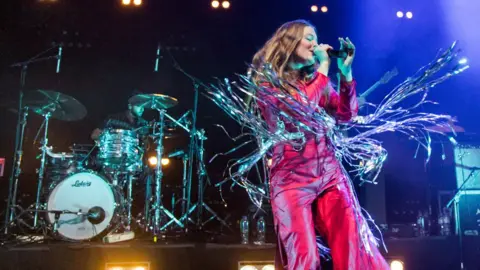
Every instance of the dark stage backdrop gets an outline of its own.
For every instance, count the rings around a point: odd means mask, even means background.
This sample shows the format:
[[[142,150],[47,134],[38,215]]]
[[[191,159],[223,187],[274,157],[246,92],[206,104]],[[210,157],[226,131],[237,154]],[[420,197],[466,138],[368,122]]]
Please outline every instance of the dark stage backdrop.
[[[437,49],[449,45],[443,34],[441,17],[430,16],[416,25],[393,24],[387,35],[366,30],[370,20],[361,3],[328,1],[329,14],[312,14],[306,1],[269,1],[262,3],[255,1],[234,1],[230,11],[213,11],[207,1],[146,1],[141,8],[133,9],[122,8],[117,1],[61,1],[47,6],[33,1],[13,1],[2,3],[0,25],[0,157],[7,157],[6,175],[0,182],[1,196],[5,198],[15,135],[16,115],[14,105],[17,99],[20,73],[18,69],[8,67],[13,63],[26,60],[60,42],[64,43],[61,73],[55,74],[56,60],[33,64],[29,67],[26,82],[26,92],[38,89],[50,89],[76,97],[88,110],[87,118],[76,122],[51,121],[49,143],[59,151],[68,151],[68,147],[75,143],[91,144],[90,133],[109,114],[126,109],[128,98],[136,91],[169,95],[179,99],[179,105],[168,111],[174,118],[193,108],[193,85],[190,79],[174,68],[174,59],[184,70],[205,82],[215,82],[215,78],[234,77],[234,73],[242,73],[255,52],[280,24],[288,20],[304,18],[317,25],[320,41],[336,45],[336,36],[349,36],[357,43],[358,54],[354,68],[360,92],[368,88],[388,69],[398,66],[401,74],[393,82],[399,82],[433,57]],[[400,183],[394,187],[406,194],[413,190],[424,199],[424,190],[427,186],[422,159],[412,160],[415,146],[402,147],[395,138],[385,145],[392,151],[385,167],[385,184]],[[234,145],[215,124],[223,124],[232,134],[240,129],[206,98],[199,96],[198,127],[206,129],[208,138],[205,145],[207,162],[215,153],[228,151]],[[25,156],[20,188],[21,192],[34,190],[36,185],[34,174],[38,164],[38,145],[33,142],[42,120],[39,116],[30,114],[24,146]],[[227,188],[225,194],[229,207],[221,211],[238,211],[240,216],[249,203],[243,190],[236,188],[231,193]],[[466,119],[472,114],[465,108],[457,108],[463,101],[458,98],[449,100],[442,85],[432,97],[454,102],[438,108]],[[220,182],[228,158],[223,157],[207,165],[212,183]],[[181,174],[181,162],[175,161],[166,171],[165,182],[179,182]],[[187,147],[187,137],[165,141],[166,151]],[[162,47],[158,73],[154,72],[155,56],[158,43]],[[372,102],[379,101],[390,87],[384,86],[372,96]],[[219,198],[217,189],[209,187],[206,194],[212,198]],[[386,37],[397,37],[395,42],[386,44]],[[438,7],[432,5],[430,14],[439,13]],[[445,181],[454,181],[449,177],[444,176]],[[57,51],[53,50],[48,55],[54,55]],[[426,32],[435,34],[421,35]]]

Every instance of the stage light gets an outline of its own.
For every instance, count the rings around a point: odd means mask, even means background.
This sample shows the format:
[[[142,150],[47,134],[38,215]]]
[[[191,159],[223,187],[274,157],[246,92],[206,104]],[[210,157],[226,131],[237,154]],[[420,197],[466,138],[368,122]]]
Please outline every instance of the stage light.
[[[170,160],[167,158],[162,158],[161,160],[161,164],[164,166],[166,166],[170,164]]]
[[[404,266],[402,261],[398,260],[393,260],[390,262],[390,266],[391,270],[404,270]]]
[[[406,14],[405,14],[408,19],[411,19],[413,17],[413,13],[409,11],[410,12],[406,12]]]
[[[156,165],[158,161],[157,157],[156,156],[152,156],[148,158],[148,162],[150,166],[156,166]]]
[[[220,2],[215,0],[211,2],[211,6],[214,8],[218,8],[220,6]]]
[[[244,266],[243,266],[239,269],[242,270],[259,270],[254,266],[250,265],[246,265]]]
[[[131,0],[122,0],[122,4],[125,5],[130,5],[131,4]]]
[[[325,13],[329,10],[328,9],[327,6],[322,6],[321,9],[322,12]]]
[[[463,65],[467,63],[468,61],[468,59],[466,58],[461,58],[458,63]]]
[[[314,5],[311,6],[311,11],[313,12],[317,12],[318,10],[318,6]]]
[[[228,1],[224,1],[222,2],[222,6],[224,9],[228,9],[230,6],[230,2]]]
[[[274,262],[272,261],[239,261],[238,264],[238,269],[241,270],[274,270]]]
[[[149,270],[150,268],[150,262],[136,262],[128,263],[130,262],[127,262],[123,263],[106,263],[105,266],[105,270]]]
[[[402,11],[398,11],[396,14],[398,18],[403,18],[404,14]]]

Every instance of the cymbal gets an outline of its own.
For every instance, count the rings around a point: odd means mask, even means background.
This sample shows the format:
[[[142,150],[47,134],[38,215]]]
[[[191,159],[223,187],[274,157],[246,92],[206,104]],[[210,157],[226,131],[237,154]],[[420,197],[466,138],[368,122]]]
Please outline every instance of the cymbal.
[[[140,94],[134,96],[129,99],[129,103],[132,105],[137,106],[141,106],[148,109],[167,109],[177,105],[178,103],[177,99],[166,95],[158,94]]]
[[[25,95],[24,105],[29,107],[33,112],[42,116],[50,112],[50,117],[56,119],[64,121],[75,121],[80,120],[86,116],[87,112],[86,108],[79,101],[72,97],[58,92],[47,90],[36,90],[31,92],[27,92]]]

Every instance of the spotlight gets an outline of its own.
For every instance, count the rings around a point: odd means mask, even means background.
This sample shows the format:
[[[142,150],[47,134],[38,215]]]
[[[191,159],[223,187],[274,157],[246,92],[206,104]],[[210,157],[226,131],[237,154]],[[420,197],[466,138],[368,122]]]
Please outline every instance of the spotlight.
[[[327,6],[322,6],[321,9],[322,12],[325,13],[329,10],[328,9]]]
[[[124,263],[106,263],[105,268],[105,270],[149,270],[150,268],[150,262],[137,262],[139,263],[134,262],[130,263],[131,262],[128,262]]]
[[[161,164],[164,166],[166,166],[170,164],[170,160],[167,158],[162,158],[161,160]]]
[[[402,261],[398,260],[392,260],[390,263],[391,270],[404,270],[404,266]]]
[[[409,20],[410,19],[413,17],[413,13],[409,11],[410,12],[406,12],[406,16]]]
[[[464,65],[462,64],[466,64],[468,61],[468,59],[467,58],[463,58],[461,59],[460,59],[458,63]]]
[[[155,167],[158,161],[156,156],[152,156],[148,158],[148,161],[149,165],[153,167],[154,165]]]
[[[131,4],[131,0],[122,0],[122,5],[130,5]]]
[[[246,265],[244,266],[243,266],[239,269],[242,270],[259,270],[254,266],[250,265]]]
[[[396,14],[398,18],[403,18],[404,14],[402,11],[398,11]]]
[[[274,262],[272,261],[239,261],[238,264],[238,269],[241,270],[274,270]]]
[[[224,1],[222,2],[222,6],[224,9],[228,9],[230,6],[230,2],[228,1]]]
[[[214,8],[218,8],[220,6],[220,2],[216,0],[215,0],[211,2],[211,6]]]
[[[313,12],[317,12],[318,10],[318,6],[314,5],[311,6],[311,11]]]

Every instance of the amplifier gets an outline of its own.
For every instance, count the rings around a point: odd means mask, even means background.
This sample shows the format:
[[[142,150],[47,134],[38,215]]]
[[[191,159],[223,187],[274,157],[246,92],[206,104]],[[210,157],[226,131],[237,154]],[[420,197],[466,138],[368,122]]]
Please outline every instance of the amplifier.
[[[469,190],[461,191],[456,195],[455,200],[455,213],[456,233],[459,234],[460,232],[464,235],[475,236],[480,236],[480,189],[475,190]]]
[[[382,230],[383,236],[386,238],[412,238],[417,236],[416,229],[416,224],[412,223],[406,223],[402,224],[389,224],[387,229],[386,230]]]

